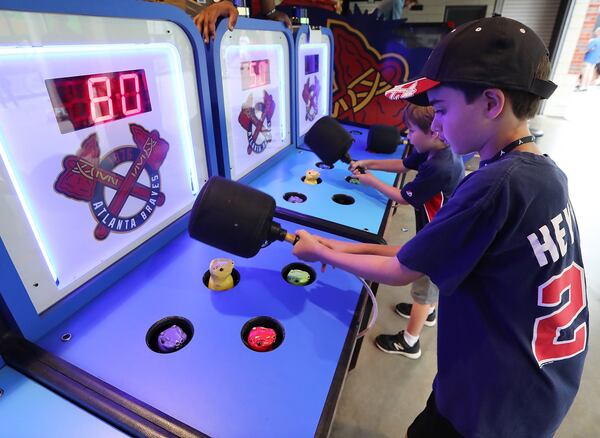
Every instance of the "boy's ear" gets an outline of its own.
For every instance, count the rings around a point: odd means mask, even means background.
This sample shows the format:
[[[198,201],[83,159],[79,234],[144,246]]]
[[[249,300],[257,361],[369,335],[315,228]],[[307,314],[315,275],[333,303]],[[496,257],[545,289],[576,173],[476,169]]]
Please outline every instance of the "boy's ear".
[[[505,106],[506,102],[506,98],[504,94],[501,89],[495,88],[492,88],[484,90],[483,95],[484,102],[485,106],[484,110],[489,118],[494,119],[498,117],[502,112]]]

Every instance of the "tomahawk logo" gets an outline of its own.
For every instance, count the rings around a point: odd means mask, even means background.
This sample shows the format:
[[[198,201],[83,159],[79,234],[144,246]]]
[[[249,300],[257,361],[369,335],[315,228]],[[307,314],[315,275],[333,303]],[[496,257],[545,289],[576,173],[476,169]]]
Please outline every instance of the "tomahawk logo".
[[[369,43],[367,37],[361,32],[343,21],[328,18],[327,25],[333,32],[335,49],[334,53],[333,102],[332,117],[365,125],[381,124],[398,125],[403,106],[393,102],[386,98],[384,94],[396,84],[406,82],[409,75],[409,68],[408,61],[401,55],[393,52],[381,53]]]
[[[310,77],[308,77],[304,85],[302,95],[303,100],[306,106],[305,120],[309,121],[313,121],[317,115],[318,109],[318,104],[320,92],[320,84],[317,77],[315,75],[315,83],[311,85],[310,82]]]
[[[111,232],[129,232],[142,225],[152,214],[157,207],[165,203],[165,195],[160,192],[160,180],[159,169],[164,161],[170,145],[162,138],[157,130],[149,132],[139,125],[130,124],[130,130],[136,147],[123,145],[109,153],[101,160],[96,134],[92,134],[84,141],[76,155],[68,155],[63,160],[63,170],[54,184],[55,190],[70,198],[90,203],[91,209],[97,223],[94,233],[95,239],[105,240]],[[144,201],[144,206],[133,215],[121,216],[122,211],[130,197]],[[124,175],[113,170],[124,163],[128,163],[128,169]],[[114,196],[107,203],[105,187],[115,190]],[[139,178],[146,171],[150,186],[138,182]]]
[[[242,106],[240,113],[238,117],[238,121],[242,127],[246,130],[248,141],[247,153],[250,155],[252,152],[259,153],[263,152],[272,139],[271,128],[271,121],[276,107],[273,96],[264,91],[264,95],[263,102],[258,102],[253,105],[253,95],[249,94],[248,98]]]

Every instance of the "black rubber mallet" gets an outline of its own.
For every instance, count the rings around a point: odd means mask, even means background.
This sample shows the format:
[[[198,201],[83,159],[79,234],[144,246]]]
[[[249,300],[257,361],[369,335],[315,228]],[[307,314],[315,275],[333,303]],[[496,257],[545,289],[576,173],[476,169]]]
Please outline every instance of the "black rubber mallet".
[[[349,150],[354,140],[350,133],[334,118],[330,116],[324,116],[317,121],[309,130],[304,137],[305,142],[318,157],[321,161],[332,167],[336,161],[340,160],[345,163],[349,164],[353,161],[349,154]],[[359,166],[357,169],[360,173],[365,173],[365,169]]]
[[[400,129],[395,126],[387,125],[373,125],[369,128],[366,150],[373,153],[390,154],[394,153],[396,151],[398,144],[402,142]]]
[[[260,191],[236,182],[217,176],[213,176],[206,182],[192,207],[188,230],[191,237],[206,244],[236,255],[247,258],[255,256],[259,250],[276,240],[289,242],[295,244],[299,237],[289,233],[273,220],[274,213],[276,204],[274,198]]]

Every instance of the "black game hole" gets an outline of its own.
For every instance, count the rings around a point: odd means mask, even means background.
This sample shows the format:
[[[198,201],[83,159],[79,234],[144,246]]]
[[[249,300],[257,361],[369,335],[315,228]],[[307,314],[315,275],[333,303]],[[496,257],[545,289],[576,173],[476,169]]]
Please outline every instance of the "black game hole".
[[[182,317],[174,316],[161,319],[151,326],[146,335],[146,343],[149,348],[156,353],[165,354],[172,353],[180,350],[186,346],[192,338],[194,333],[193,327],[190,321]]]
[[[282,276],[285,281],[290,284],[297,286],[306,286],[314,282],[316,278],[316,273],[313,268],[305,264],[301,263],[292,263],[285,266],[282,270]]]
[[[303,194],[298,192],[286,192],[283,197],[285,201],[292,203],[302,203],[306,201],[307,199],[306,195]]]
[[[345,178],[346,182],[347,182],[351,184],[358,185],[360,184],[360,180],[357,178],[352,176],[348,176]]]
[[[322,179],[321,178],[317,178],[317,184],[321,184],[322,183]],[[306,176],[302,176],[301,179],[302,183],[303,181],[304,183]]]
[[[317,167],[321,169],[329,170],[333,168],[335,166],[327,164],[323,162],[318,162],[314,165]]]
[[[354,198],[348,195],[342,194],[336,194],[332,196],[332,200],[337,203],[343,205],[351,205],[355,202]]]
[[[285,331],[281,323],[273,318],[266,316],[261,316],[252,319],[245,323],[241,331],[241,338],[243,343],[250,349],[257,352],[266,352],[273,351],[281,345],[285,336]],[[273,332],[275,337],[273,342],[272,337]]]

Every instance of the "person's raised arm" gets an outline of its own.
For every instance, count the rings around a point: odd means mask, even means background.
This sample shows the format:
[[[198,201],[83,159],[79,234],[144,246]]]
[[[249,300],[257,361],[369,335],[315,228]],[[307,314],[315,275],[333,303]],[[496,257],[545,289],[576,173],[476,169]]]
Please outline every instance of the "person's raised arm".
[[[290,30],[292,26],[290,19],[287,14],[283,12],[276,10],[275,0],[260,0],[261,7],[261,11],[264,17],[270,20],[283,22]]]
[[[219,17],[228,17],[228,27],[231,32],[234,28],[238,17],[238,11],[232,1],[228,0],[222,0],[222,1],[209,5],[194,17],[194,22],[203,38],[204,42],[208,43],[210,39],[214,39],[216,35],[216,23]]]

